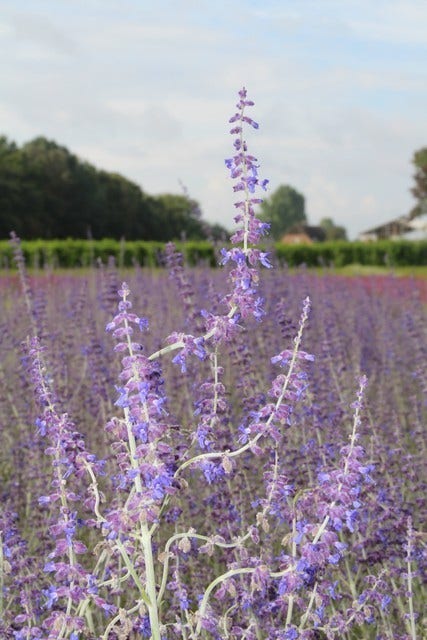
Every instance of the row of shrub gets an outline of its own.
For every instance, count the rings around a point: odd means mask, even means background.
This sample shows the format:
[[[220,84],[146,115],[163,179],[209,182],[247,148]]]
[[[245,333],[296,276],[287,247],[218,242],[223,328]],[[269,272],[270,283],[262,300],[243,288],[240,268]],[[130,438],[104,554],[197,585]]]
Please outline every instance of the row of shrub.
[[[384,240],[375,242],[348,242],[340,241],[320,243],[291,245],[277,244],[269,248],[280,264],[286,264],[292,267],[304,264],[309,267],[334,265],[340,267],[350,264],[356,264],[378,266],[406,266],[427,265],[427,241]],[[95,240],[84,240],[68,239],[66,240],[44,240],[22,241],[22,247],[27,265],[31,268],[41,268],[47,266],[64,268],[89,267],[100,261],[107,263],[110,256],[114,257],[117,265],[121,267],[129,267],[137,264],[148,267],[162,266],[164,244],[159,242],[141,241],[119,241],[111,239]],[[217,251],[213,245],[207,242],[176,243],[178,248],[182,252],[188,265],[206,264],[214,267],[217,263]],[[0,268],[10,268],[13,264],[13,251],[8,241],[0,241]]]
[[[22,248],[26,264],[31,268],[40,268],[48,266],[63,268],[89,267],[101,262],[106,264],[111,256],[115,259],[116,264],[121,267],[130,267],[136,264],[147,267],[162,266],[165,243],[150,241],[119,241],[112,239],[95,240],[73,239],[65,240],[40,240],[22,241]],[[193,266],[200,264],[216,265],[215,248],[207,241],[189,242],[176,244],[183,254],[188,265]],[[6,268],[13,265],[13,251],[8,241],[0,241],[0,268]]]
[[[427,265],[427,240],[414,241],[402,240],[383,240],[366,242],[357,241],[353,242],[337,241],[321,243],[292,245],[275,244],[275,253],[279,263],[287,263],[290,267],[305,264],[310,267],[322,265],[332,265],[339,267],[351,264],[356,264],[376,266],[412,266]]]

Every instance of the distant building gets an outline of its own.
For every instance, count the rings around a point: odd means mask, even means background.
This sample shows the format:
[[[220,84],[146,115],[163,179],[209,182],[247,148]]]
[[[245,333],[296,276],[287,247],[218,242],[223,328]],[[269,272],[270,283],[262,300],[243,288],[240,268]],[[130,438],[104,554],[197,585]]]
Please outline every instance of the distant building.
[[[322,242],[326,240],[326,234],[324,229],[320,226],[298,225],[293,227],[281,238],[280,242],[286,244],[311,244],[315,242]]]
[[[398,239],[405,238],[424,237],[427,232],[427,216],[425,215],[412,219],[410,214],[401,216],[388,222],[360,233],[357,239],[364,241],[387,239]]]

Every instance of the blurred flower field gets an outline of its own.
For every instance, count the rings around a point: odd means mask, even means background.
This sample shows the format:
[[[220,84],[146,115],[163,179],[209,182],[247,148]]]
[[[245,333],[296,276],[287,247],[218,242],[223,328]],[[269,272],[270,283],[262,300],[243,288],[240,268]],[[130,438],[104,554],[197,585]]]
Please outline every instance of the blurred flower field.
[[[303,338],[304,350],[316,358],[304,364],[306,390],[292,398],[292,411],[277,439],[284,485],[277,509],[258,522],[267,480],[264,473],[273,454],[268,450],[245,456],[228,474],[217,469],[189,470],[185,478],[193,499],[172,495],[165,517],[166,527],[155,544],[159,559],[168,536],[193,529],[212,541],[237,539],[251,529],[260,540],[262,552],[251,564],[264,568],[274,552],[277,571],[283,565],[287,538],[292,535],[292,509],[303,502],[306,516],[323,501],[319,491],[340,463],[342,447],[348,444],[359,377],[365,374],[368,380],[358,442],[363,449],[364,481],[357,490],[357,507],[351,515],[350,531],[339,530],[339,538],[346,545],[341,562],[324,567],[297,591],[292,619],[300,621],[318,583],[307,624],[319,634],[300,637],[422,638],[426,569],[426,366],[427,356],[425,291],[420,280],[379,276],[346,278],[331,275],[319,276],[303,270],[293,274],[278,270],[262,274],[261,291],[266,301],[266,314],[262,322],[253,321],[221,350],[220,359],[226,389],[215,434],[215,447],[225,451],[241,440],[245,416],[267,400],[266,392],[276,372],[270,356],[292,346],[304,297],[310,296],[312,308]],[[29,601],[34,621],[61,605],[60,597],[48,599],[54,574],[44,571],[56,545],[51,531],[58,516],[58,503],[39,504],[48,489],[52,473],[28,370],[27,357],[22,347],[35,319],[42,333],[49,376],[57,392],[58,412],[66,412],[85,440],[85,448],[104,461],[100,511],[117,501],[115,482],[118,470],[106,424],[115,416],[120,359],[105,328],[115,314],[121,278],[114,265],[84,274],[42,274],[31,278],[33,318],[29,314],[16,277],[1,277],[1,447],[3,575],[3,634],[19,628]],[[197,269],[186,272],[186,290],[165,272],[138,270],[126,275],[134,309],[142,311],[151,328],[143,337],[144,349],[151,353],[164,346],[164,337],[179,327],[195,332],[208,299],[214,311],[226,284],[224,271]],[[198,420],[193,400],[211,375],[206,362],[190,363],[186,377],[166,353],[161,359],[167,399],[165,408],[177,464],[188,440],[195,451],[201,450],[193,433]],[[190,537],[185,544],[177,538],[173,566],[183,583],[189,610],[194,608],[213,564],[226,569],[240,564],[252,545],[230,550],[207,545]],[[259,576],[259,584],[226,584],[210,598],[213,612],[233,607],[233,599],[244,587],[247,601],[273,624],[286,621],[286,593],[280,593],[280,581]],[[177,587],[164,591],[166,623],[175,624],[182,614]],[[76,507],[82,539],[89,550],[96,532],[86,524],[88,507]],[[411,611],[407,585],[408,521],[411,525],[412,614],[418,635],[411,635]],[[118,583],[107,602],[122,607],[126,598]],[[79,560],[89,569],[97,562],[92,549],[82,554]],[[164,565],[157,559],[158,582]],[[273,536],[279,548],[268,549]],[[168,637],[181,637],[170,628]],[[294,553],[303,542],[303,531]],[[78,483],[89,484],[83,476]]]
[[[245,112],[253,105],[242,88],[233,118],[234,156],[226,161],[239,198],[231,248],[220,250],[221,269],[187,268],[173,245],[166,246],[165,271],[137,267],[122,274],[113,261],[81,272],[27,272],[18,237],[11,238],[19,275],[0,275],[0,424],[2,439],[0,454],[0,636],[6,640],[326,640],[421,640],[426,637],[427,515],[426,423],[427,411],[427,317],[425,279],[373,275],[348,277],[272,267],[270,255],[256,247],[269,227],[255,216],[256,189],[267,187],[243,138],[243,126],[259,127]]]

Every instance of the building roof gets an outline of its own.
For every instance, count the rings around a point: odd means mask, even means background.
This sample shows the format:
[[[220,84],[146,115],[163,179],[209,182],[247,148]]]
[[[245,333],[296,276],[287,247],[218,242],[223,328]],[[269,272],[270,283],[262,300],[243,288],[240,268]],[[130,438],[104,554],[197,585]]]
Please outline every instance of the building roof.
[[[284,235],[282,239],[287,238],[293,236],[304,236],[314,242],[320,242],[326,240],[326,235],[325,231],[322,227],[318,226],[312,226],[308,225],[298,224],[289,229]]]
[[[426,230],[427,221],[425,217],[412,218],[410,214],[404,215],[372,228],[361,232],[358,237],[362,239],[367,237],[382,238],[401,236],[414,230],[414,229],[421,230]]]

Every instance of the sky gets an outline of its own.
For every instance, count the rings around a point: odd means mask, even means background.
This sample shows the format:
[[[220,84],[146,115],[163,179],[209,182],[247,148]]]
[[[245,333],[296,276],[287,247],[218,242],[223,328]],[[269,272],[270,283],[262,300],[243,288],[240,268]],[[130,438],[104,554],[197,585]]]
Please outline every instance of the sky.
[[[205,219],[232,229],[235,195],[223,160],[234,155],[228,120],[234,114],[238,90],[244,86],[255,105],[249,113],[261,126],[246,133],[248,149],[258,160],[260,177],[270,179],[269,193],[286,183],[305,195],[309,224],[316,224],[325,216],[346,227],[350,237],[407,212],[416,204],[411,194],[414,169],[411,162],[414,151],[427,145],[427,0],[4,0],[0,0],[0,134],[20,144],[42,135],[53,140],[99,168],[119,173],[138,183],[147,194],[182,193],[182,186],[199,202]]]

